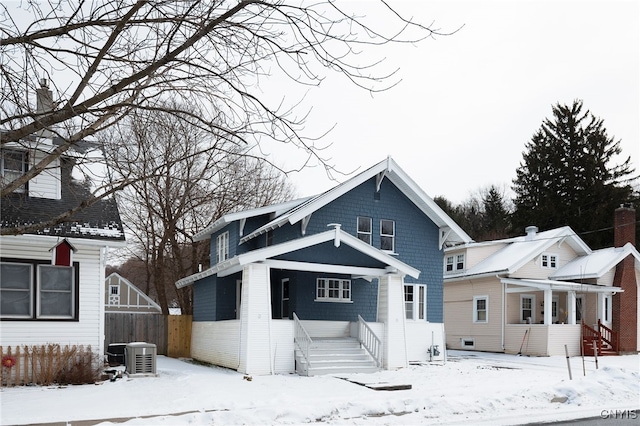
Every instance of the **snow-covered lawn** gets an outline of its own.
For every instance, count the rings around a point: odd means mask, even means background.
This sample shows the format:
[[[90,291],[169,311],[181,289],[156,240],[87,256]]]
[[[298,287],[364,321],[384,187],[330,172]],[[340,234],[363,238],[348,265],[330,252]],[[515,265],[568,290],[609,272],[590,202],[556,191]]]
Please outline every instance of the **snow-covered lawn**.
[[[327,376],[305,377],[294,375],[253,376],[250,380],[237,372],[159,356],[157,377],[124,378],[95,385],[56,387],[27,387],[3,388],[0,393],[1,405],[0,423],[5,425],[86,420],[104,420],[103,425],[125,422],[129,425],[174,425],[299,424],[321,422],[335,424],[519,424],[613,414],[640,417],[640,359],[638,355],[599,358],[599,370],[592,358],[586,358],[584,366],[581,358],[570,358],[573,380],[569,380],[566,357],[532,357],[472,352],[450,351],[447,362],[416,365],[397,371],[349,376],[358,382],[412,385],[410,390],[376,391],[340,378]]]

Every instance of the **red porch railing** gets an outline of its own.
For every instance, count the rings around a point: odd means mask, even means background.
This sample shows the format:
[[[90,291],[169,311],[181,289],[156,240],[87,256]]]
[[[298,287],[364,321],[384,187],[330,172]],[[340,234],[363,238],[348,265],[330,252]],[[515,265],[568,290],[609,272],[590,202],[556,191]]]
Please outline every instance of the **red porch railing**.
[[[582,322],[582,344],[583,354],[589,356],[594,356],[594,342],[595,342],[598,354],[598,355],[617,354],[619,341],[618,334],[608,327],[603,324],[598,319],[598,330],[595,329]]]

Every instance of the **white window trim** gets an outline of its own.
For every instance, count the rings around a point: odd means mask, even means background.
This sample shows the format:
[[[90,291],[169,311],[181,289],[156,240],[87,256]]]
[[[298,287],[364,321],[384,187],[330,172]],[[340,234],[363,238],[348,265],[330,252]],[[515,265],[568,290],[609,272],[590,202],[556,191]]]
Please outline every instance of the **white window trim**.
[[[451,254],[444,257],[444,272],[449,274],[465,270],[466,262],[466,258],[465,253],[454,253],[456,254]],[[462,267],[458,268],[459,263],[457,258],[462,257]],[[449,265],[451,269],[447,269]]]
[[[351,298],[352,296],[352,283],[350,279],[332,278],[323,277],[321,278],[317,278],[316,283],[316,290],[315,297],[314,301],[319,302],[344,303],[353,303]],[[338,281],[339,285],[338,292],[339,297],[329,297],[329,286],[328,288],[329,281]],[[325,296],[322,297],[318,296],[321,281],[327,285],[324,288]],[[349,297],[347,298],[344,297],[344,286],[345,282],[349,284]]]
[[[362,216],[358,216],[357,218],[356,229],[356,235],[361,241],[366,242],[360,238],[360,235],[368,235],[368,240],[369,238],[368,244],[371,245],[372,243],[372,233],[373,235],[372,228],[372,218],[370,217]],[[360,220],[368,220],[369,224],[369,232],[360,231],[360,226],[359,228]]]
[[[413,293],[414,299],[411,303],[413,304],[413,318],[407,318],[406,305],[408,302],[404,299],[405,307],[405,319],[409,320],[418,321],[426,321],[427,317],[427,286],[424,284],[406,284],[405,282],[404,287],[413,287]],[[422,300],[420,300],[420,291],[421,287],[423,289],[423,293]],[[420,318],[421,311],[420,308],[421,301],[423,307],[422,312],[423,318]],[[403,287],[403,300],[406,293]]]
[[[20,178],[27,172],[28,168],[28,157],[26,152],[20,150],[10,149],[3,149],[0,155],[0,181],[3,185],[8,184]],[[21,170],[5,169],[5,154],[17,154],[21,155]],[[15,190],[14,192],[24,192],[25,186],[23,185]],[[6,178],[8,173],[12,175],[10,179]]]
[[[216,250],[216,263],[219,263],[229,258],[229,233],[230,232],[226,231],[218,235],[216,242],[217,249]]]
[[[551,269],[558,269],[558,255],[554,253],[542,253],[540,259],[540,264],[542,268]],[[545,262],[548,263],[545,266]],[[546,256],[547,260],[545,261]]]
[[[395,253],[395,242],[396,238],[395,227],[396,224],[394,220],[386,219],[381,219],[380,222],[380,230],[379,228],[381,241],[380,242],[380,248],[385,252],[391,253]],[[384,221],[386,221],[391,222],[393,226],[393,231],[392,229],[393,234],[383,234],[382,230]],[[386,249],[382,249],[382,238],[384,237],[391,238],[392,246],[391,250]]]
[[[485,324],[489,322],[489,295],[480,295],[478,296],[474,296],[473,301],[473,323],[480,323]],[[479,320],[478,317],[477,301],[484,300],[485,302],[485,320]]]
[[[520,297],[519,321],[526,321],[522,318],[523,316],[523,299],[528,298],[532,299],[531,300],[531,324],[535,324],[536,320],[535,315],[536,317],[536,299],[535,295],[531,294],[521,294]]]

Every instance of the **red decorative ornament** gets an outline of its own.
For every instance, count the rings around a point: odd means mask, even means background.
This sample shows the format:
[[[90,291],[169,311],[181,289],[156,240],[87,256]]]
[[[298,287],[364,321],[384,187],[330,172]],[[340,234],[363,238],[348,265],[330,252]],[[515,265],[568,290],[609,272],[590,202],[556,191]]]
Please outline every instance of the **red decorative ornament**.
[[[5,355],[7,356],[2,357],[2,366],[8,368],[9,368],[13,367],[16,363],[16,361],[14,357],[9,355]]]

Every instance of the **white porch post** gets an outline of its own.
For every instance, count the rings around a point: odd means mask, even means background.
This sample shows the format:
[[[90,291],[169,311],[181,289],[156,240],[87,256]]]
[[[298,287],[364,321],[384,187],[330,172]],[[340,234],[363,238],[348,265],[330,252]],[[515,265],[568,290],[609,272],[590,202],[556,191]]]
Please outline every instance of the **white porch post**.
[[[603,293],[597,293],[597,310],[596,308],[597,315],[596,322],[597,324],[597,320],[601,320],[603,322],[605,321],[604,308],[604,302],[605,294]]]
[[[243,268],[241,304],[240,309],[240,355],[238,371],[245,374],[264,375],[271,374],[271,340],[270,331],[271,313],[270,280],[269,267],[263,264],[248,264]]]
[[[576,305],[576,295],[575,291],[568,291],[567,294],[567,314],[568,312],[567,323],[570,324],[575,325],[576,323],[576,313],[575,309]]]
[[[547,288],[544,292],[544,299],[543,304],[544,316],[543,314],[544,324],[547,325],[552,324],[552,290]]]
[[[377,322],[384,322],[384,330],[383,365],[386,370],[401,368],[405,368],[408,366],[406,346],[405,320],[404,305],[404,281],[402,276],[398,275],[385,275],[379,278]]]

